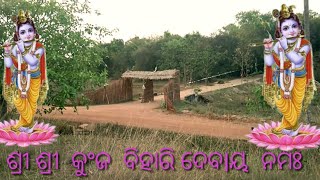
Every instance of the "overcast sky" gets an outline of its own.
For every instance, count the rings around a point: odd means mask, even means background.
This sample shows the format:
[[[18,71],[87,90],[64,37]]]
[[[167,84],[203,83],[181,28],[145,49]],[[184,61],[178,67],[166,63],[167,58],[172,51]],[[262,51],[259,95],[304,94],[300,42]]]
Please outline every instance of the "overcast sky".
[[[294,5],[296,6],[295,12],[303,13],[304,4],[304,0],[219,0],[221,1],[213,0],[90,0],[92,9],[98,10],[103,15],[99,16],[88,16],[84,19],[91,23],[107,27],[109,29],[119,28],[118,32],[114,33],[113,37],[106,39],[106,41],[113,38],[120,38],[125,40],[125,41],[136,36],[143,37],[147,37],[161,35],[166,31],[183,36],[194,31],[198,31],[202,34],[208,36],[212,33],[220,29],[224,26],[235,22],[235,15],[241,11],[258,10],[263,13],[271,12],[274,9],[280,9],[281,4]],[[314,11],[320,13],[320,0],[309,0],[309,8]]]

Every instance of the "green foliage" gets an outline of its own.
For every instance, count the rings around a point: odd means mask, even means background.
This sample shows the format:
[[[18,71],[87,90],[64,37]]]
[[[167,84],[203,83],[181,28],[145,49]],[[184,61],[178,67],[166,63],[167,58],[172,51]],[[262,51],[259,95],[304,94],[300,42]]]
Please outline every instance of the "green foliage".
[[[270,109],[270,106],[267,104],[262,95],[262,86],[260,85],[255,85],[251,90],[251,94],[253,94],[253,96],[249,96],[247,101],[246,102],[246,107],[247,111],[252,112],[259,112],[264,111]]]
[[[246,83],[241,85],[210,92],[200,94],[206,99],[209,100],[209,103],[188,103],[184,100],[185,104],[179,108],[180,110],[187,109],[193,112],[198,113],[204,114],[208,117],[211,118],[230,116],[253,119],[257,120],[261,118],[266,119],[280,119],[280,114],[275,110],[268,106],[263,100],[261,93],[260,84],[254,83]]]
[[[45,103],[53,108],[63,109],[68,100],[76,109],[77,101],[81,97],[84,90],[93,88],[106,82],[107,78],[107,70],[102,58],[102,49],[98,46],[96,42],[88,38],[89,36],[102,37],[111,33],[105,28],[86,23],[79,17],[75,14],[87,14],[91,13],[88,1],[68,0],[60,2],[54,1],[40,1],[34,0],[26,1],[14,0],[8,1],[0,0],[0,34],[0,42],[4,42],[5,39],[12,38],[14,28],[14,24],[10,20],[12,15],[16,15],[19,9],[27,10],[31,12],[32,19],[34,20],[37,30],[40,35],[40,42],[43,43],[46,49],[47,64],[47,68],[49,83],[49,89],[48,97]]]
[[[171,132],[111,124],[95,124],[94,133],[83,135],[72,135],[70,130],[62,130],[56,142],[50,145],[42,146],[31,146],[27,148],[12,146],[1,146],[0,149],[3,157],[7,157],[11,153],[15,151],[24,153],[28,152],[31,159],[29,169],[24,171],[22,176],[15,176],[11,174],[12,171],[7,164],[6,158],[0,158],[1,178],[6,179],[22,179],[76,179],[75,172],[77,169],[72,166],[72,158],[75,152],[92,152],[97,155],[100,152],[106,152],[111,155],[112,160],[107,170],[102,171],[98,170],[94,161],[85,164],[85,170],[88,179],[194,179],[296,179],[318,179],[320,170],[319,161],[319,155],[320,149],[312,149],[301,151],[303,158],[301,161],[303,168],[299,171],[294,171],[289,169],[289,165],[284,165],[281,171],[276,163],[273,170],[264,170],[261,161],[261,157],[267,151],[263,148],[260,148],[246,140],[213,137]],[[219,152],[224,155],[227,152],[230,158],[236,152],[244,152],[246,155],[246,163],[249,168],[249,173],[230,169],[229,172],[225,172],[223,166],[219,169],[213,169],[208,163],[204,165],[204,169],[200,170],[193,165],[193,169],[187,172],[181,166],[180,162],[182,155],[187,152],[191,152],[193,155],[197,152],[203,152],[208,156],[213,152]],[[132,146],[140,151],[136,155],[140,155],[144,152],[158,153],[164,146],[174,150],[173,154],[175,161],[174,166],[175,170],[164,171],[160,169],[158,170],[152,165],[153,172],[144,172],[138,169],[142,163],[137,164],[137,169],[133,171],[125,166],[123,160],[125,149]],[[52,175],[48,176],[40,174],[35,158],[42,152],[59,152],[59,169],[52,168]],[[60,122],[64,121],[55,120],[48,123],[55,125],[58,129],[62,129],[67,125]],[[72,126],[76,127],[81,124],[69,123],[68,126]],[[281,154],[281,150],[272,150],[277,155]],[[192,156],[185,159],[192,161]]]
[[[320,71],[317,70],[320,68],[320,44],[319,40],[320,28],[320,15],[314,12],[311,12],[310,27],[310,40],[312,44],[313,54],[313,58],[314,72],[315,79],[318,81],[320,81]]]
[[[162,109],[166,109],[166,107],[167,109],[166,104],[164,100],[161,100],[160,103],[160,108]]]
[[[180,74],[181,82],[185,84],[192,81],[231,71],[241,71],[230,75],[233,76],[245,76],[263,71],[264,64],[263,57],[263,47],[249,48],[248,43],[262,42],[264,38],[268,38],[268,32],[273,34],[275,30],[275,22],[270,12],[263,14],[257,11],[248,11],[246,12],[241,12],[236,15],[236,22],[226,26],[217,32],[213,33],[210,37],[204,36],[197,32],[193,32],[188,34],[183,37],[166,31],[162,36],[150,38],[143,38],[135,37],[126,42],[119,40],[115,40],[105,45],[105,52],[108,52],[108,58],[106,63],[110,69],[110,76],[118,79],[125,70],[140,70],[153,71],[156,66],[158,70],[175,69],[180,70]],[[311,30],[311,41],[313,45],[314,55],[314,66],[320,69],[319,42],[316,40],[320,30],[320,19],[317,13],[311,12],[310,26]],[[320,71],[315,71],[316,80],[320,78]],[[115,44],[117,48],[114,48]]]

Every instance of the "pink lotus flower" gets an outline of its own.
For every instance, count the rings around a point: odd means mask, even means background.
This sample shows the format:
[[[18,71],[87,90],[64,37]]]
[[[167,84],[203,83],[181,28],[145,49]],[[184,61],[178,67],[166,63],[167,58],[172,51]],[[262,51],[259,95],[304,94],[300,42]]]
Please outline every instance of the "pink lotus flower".
[[[54,134],[54,132],[55,126],[51,126],[48,124],[44,124],[43,122],[39,124],[35,125],[34,130],[35,131],[29,134],[24,132],[15,132],[11,130],[10,131],[10,127],[15,125],[18,121],[19,120],[10,120],[10,122],[6,121],[2,122],[0,122],[0,143],[4,143],[7,145],[5,146],[10,146],[17,145],[21,147],[26,147],[30,145],[50,144],[60,135]]]
[[[246,135],[249,139],[250,138],[249,142],[253,143],[260,147],[265,147],[270,150],[273,149],[280,148],[280,150],[286,151],[290,151],[294,149],[298,149],[317,148],[320,144],[320,129],[317,129],[316,126],[304,125],[302,127],[299,131],[299,135],[293,137],[286,135],[280,135],[280,136],[273,133],[266,133],[271,131],[271,129],[276,127],[280,125],[280,122],[276,123],[277,122],[271,122],[271,124],[265,123],[263,124],[265,125],[258,124],[258,128],[254,128],[251,133],[252,134]]]

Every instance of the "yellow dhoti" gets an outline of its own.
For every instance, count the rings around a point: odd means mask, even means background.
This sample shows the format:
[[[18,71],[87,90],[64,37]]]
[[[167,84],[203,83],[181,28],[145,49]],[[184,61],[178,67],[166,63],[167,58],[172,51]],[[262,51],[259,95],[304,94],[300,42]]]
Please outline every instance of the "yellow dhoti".
[[[278,127],[274,130],[280,132],[283,129],[294,130],[297,128],[298,124],[298,120],[301,114],[302,109],[302,105],[305,94],[306,86],[306,77],[296,77],[294,81],[294,86],[291,92],[291,99],[284,99],[283,97],[284,93],[281,89],[281,99],[276,98],[275,102],[277,107],[279,111],[283,114],[282,121],[279,127]]]
[[[38,101],[41,84],[41,78],[40,77],[36,78],[31,78],[30,83],[30,87],[27,93],[27,97],[25,98],[21,98],[21,94],[19,90],[19,96],[13,99],[14,104],[17,110],[20,115],[18,123],[16,124],[14,128],[17,129],[20,127],[29,127],[33,125],[33,118],[37,110],[37,101]]]
[[[314,78],[313,73],[313,61],[312,48],[310,42],[302,38],[298,53],[305,58],[303,66],[295,69],[295,73],[294,84],[293,88],[291,92],[291,98],[287,99],[283,98],[284,93],[279,84],[280,73],[280,69],[281,65],[279,54],[273,51],[272,56],[274,60],[274,66],[269,66],[265,65],[264,78],[264,86],[263,95],[267,103],[272,107],[276,106],[279,111],[283,115],[281,124],[277,127],[273,129],[273,133],[281,133],[282,129],[292,130],[296,130],[298,127],[298,122],[303,108],[305,111],[310,104],[313,97],[315,91],[316,91]],[[288,70],[288,73],[291,73],[292,62],[287,58],[282,65],[283,70]],[[301,48],[305,46],[309,46],[310,50],[306,53]],[[280,91],[280,98],[277,97],[277,92]]]
[[[34,122],[33,118],[37,111],[37,106],[45,101],[49,87],[48,86],[46,70],[46,56],[44,46],[40,43],[36,41],[34,52],[41,48],[44,50],[42,54],[34,54],[39,61],[38,67],[30,70],[31,76],[29,89],[27,91],[27,97],[23,98],[21,97],[21,93],[17,85],[18,82],[17,79],[19,69],[20,67],[21,72],[26,72],[25,74],[21,73],[21,78],[23,78],[22,75],[27,76],[28,63],[22,62],[19,66],[19,58],[12,53],[11,53],[10,57],[12,61],[13,65],[10,67],[5,67],[4,75],[3,94],[4,99],[8,102],[8,107],[12,108],[15,107],[20,115],[18,123],[12,127],[11,126],[12,130],[19,130],[20,127],[29,127],[33,126]]]

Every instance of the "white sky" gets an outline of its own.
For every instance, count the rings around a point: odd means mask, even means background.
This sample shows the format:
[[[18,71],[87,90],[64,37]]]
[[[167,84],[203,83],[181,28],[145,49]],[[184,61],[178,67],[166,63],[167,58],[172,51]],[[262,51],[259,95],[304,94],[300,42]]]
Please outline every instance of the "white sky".
[[[135,0],[90,0],[92,9],[98,10],[103,15],[99,16],[90,16],[84,17],[85,21],[112,29],[118,28],[119,31],[106,39],[107,42],[114,38],[124,39],[125,41],[136,36],[143,37],[147,37],[161,35],[166,31],[183,36],[194,31],[198,31],[203,35],[209,36],[212,33],[231,23],[235,23],[235,15],[241,11],[258,10],[262,13],[270,12],[274,9],[280,9],[281,4],[292,5],[296,6],[295,12],[303,13],[304,4],[304,0],[218,0]],[[320,13],[320,0],[309,0],[309,8],[315,12]]]

